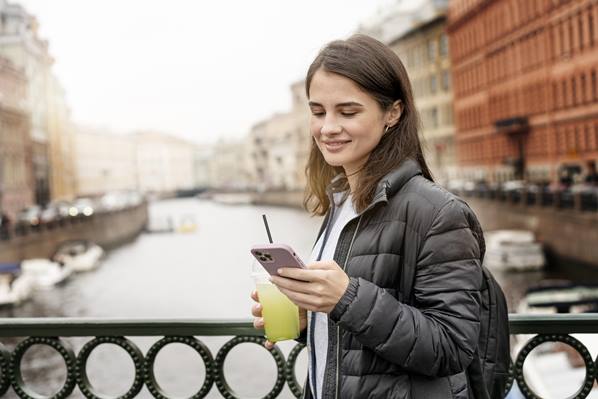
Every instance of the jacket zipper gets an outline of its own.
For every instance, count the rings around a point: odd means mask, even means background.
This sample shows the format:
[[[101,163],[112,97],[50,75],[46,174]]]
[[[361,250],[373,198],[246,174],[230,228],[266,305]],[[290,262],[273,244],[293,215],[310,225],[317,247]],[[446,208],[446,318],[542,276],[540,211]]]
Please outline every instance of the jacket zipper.
[[[335,395],[335,399],[338,399],[339,395],[339,385],[340,363],[340,327],[336,326],[336,343],[337,349],[336,374]],[[356,236],[362,219],[362,215],[360,215],[358,221],[356,228],[354,232],[342,269],[344,272],[346,267],[348,260],[350,256],[351,250]]]

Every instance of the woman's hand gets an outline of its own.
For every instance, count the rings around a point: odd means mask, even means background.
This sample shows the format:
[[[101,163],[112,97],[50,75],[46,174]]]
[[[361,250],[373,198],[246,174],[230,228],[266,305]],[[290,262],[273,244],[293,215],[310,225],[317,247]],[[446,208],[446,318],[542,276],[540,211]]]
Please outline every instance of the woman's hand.
[[[278,270],[278,274],[283,277],[272,276],[271,281],[293,302],[303,309],[311,311],[329,313],[331,312],[344,294],[349,284],[349,278],[346,274],[335,261],[319,261],[307,265],[305,269],[293,268],[282,268]]]
[[[253,326],[257,329],[264,329],[264,320],[262,316],[262,306],[259,302],[258,292],[255,290],[251,292],[251,297],[256,303],[252,307],[251,312],[254,317]],[[299,308],[300,331],[303,331],[307,326],[307,312],[305,309]],[[268,349],[272,349],[275,344],[267,340],[264,346]]]

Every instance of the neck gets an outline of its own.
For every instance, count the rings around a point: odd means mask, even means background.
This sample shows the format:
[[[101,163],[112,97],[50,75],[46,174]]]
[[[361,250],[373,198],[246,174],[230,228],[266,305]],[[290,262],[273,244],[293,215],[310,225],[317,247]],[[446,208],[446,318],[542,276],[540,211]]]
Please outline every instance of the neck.
[[[351,173],[350,173],[346,171],[346,175],[349,185],[351,193],[355,191],[359,177],[360,173],[362,169],[361,168]]]

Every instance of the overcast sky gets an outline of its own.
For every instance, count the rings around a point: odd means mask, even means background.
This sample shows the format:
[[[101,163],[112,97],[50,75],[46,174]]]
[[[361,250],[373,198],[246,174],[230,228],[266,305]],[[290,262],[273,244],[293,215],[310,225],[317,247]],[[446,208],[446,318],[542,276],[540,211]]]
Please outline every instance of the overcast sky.
[[[245,135],[253,124],[275,112],[285,112],[290,106],[289,84],[303,78],[309,64],[321,46],[332,39],[348,37],[362,22],[397,0],[220,0],[212,1],[190,0],[14,0],[38,17],[42,36],[50,41],[50,51],[56,61],[54,68],[65,89],[76,122],[123,131],[142,129],[160,130],[199,142],[211,142],[221,137],[231,138]]]

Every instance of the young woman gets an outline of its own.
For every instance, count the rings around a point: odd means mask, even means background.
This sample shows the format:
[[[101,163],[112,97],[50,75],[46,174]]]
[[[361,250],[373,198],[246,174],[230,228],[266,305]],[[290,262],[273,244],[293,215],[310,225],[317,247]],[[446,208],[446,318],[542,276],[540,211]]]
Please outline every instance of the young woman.
[[[284,268],[271,280],[302,310],[302,324],[308,345],[309,369],[304,398],[469,398],[471,394],[465,370],[474,357],[478,341],[482,274],[480,260],[484,245],[481,230],[474,214],[464,202],[434,183],[423,156],[418,134],[419,120],[407,74],[400,60],[387,46],[367,36],[355,35],[347,40],[330,42],[316,57],[307,73],[306,88],[311,114],[310,130],[313,140],[307,169],[308,187],[305,205],[312,213],[327,216],[306,270]],[[252,310],[255,328],[262,328],[261,307],[257,303]]]

